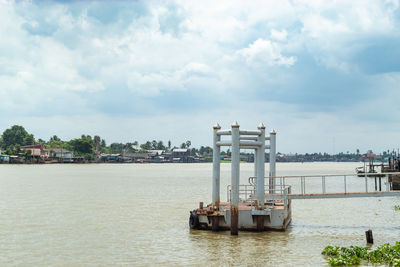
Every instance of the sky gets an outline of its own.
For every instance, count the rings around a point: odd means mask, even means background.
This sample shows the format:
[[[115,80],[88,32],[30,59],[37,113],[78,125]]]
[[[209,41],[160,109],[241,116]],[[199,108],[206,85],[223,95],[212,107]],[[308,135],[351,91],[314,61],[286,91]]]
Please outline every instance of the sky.
[[[53,134],[67,140],[86,134],[102,136],[108,143],[156,140],[170,141],[177,146],[189,139],[193,146],[212,146],[212,126],[218,123],[224,128],[230,128],[234,120],[244,129],[256,129],[260,123],[277,132],[277,151],[285,153],[325,152],[331,153],[374,150],[378,152],[400,148],[400,12],[399,1],[284,1],[42,1],[0,1],[0,133],[15,124],[22,125],[37,138],[48,140]]]

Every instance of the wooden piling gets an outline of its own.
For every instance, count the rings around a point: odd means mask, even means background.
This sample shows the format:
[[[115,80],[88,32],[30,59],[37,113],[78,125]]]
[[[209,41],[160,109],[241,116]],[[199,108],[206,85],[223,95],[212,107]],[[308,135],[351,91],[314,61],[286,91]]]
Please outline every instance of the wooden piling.
[[[373,244],[373,236],[371,228],[370,230],[369,230],[365,232],[366,236],[367,245],[368,244]]]
[[[214,216],[213,218],[212,216],[212,231],[216,232],[217,231],[219,230],[219,218],[218,216]]]
[[[264,216],[259,215],[256,219],[257,219],[257,231],[260,232],[264,230]]]
[[[238,235],[238,219],[239,215],[238,208],[236,207],[231,206],[231,235]]]

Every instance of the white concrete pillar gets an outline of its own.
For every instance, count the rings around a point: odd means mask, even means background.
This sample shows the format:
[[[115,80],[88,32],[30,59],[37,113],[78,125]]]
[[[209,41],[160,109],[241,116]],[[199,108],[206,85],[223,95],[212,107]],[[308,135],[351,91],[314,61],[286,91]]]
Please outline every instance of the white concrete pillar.
[[[239,145],[240,141],[240,137],[239,126],[237,122],[234,122],[231,127],[232,133],[232,141],[231,164],[231,201],[230,205],[231,219],[231,235],[238,235],[238,224],[239,212],[238,208],[239,200],[239,191],[240,169],[240,149]]]
[[[271,131],[270,134],[270,154],[269,152],[270,157],[269,161],[270,161],[269,183],[269,189],[270,193],[275,193],[275,186],[276,166],[276,133],[275,131]]]
[[[258,148],[254,149],[254,177],[257,177],[258,165],[258,149],[256,149]]]
[[[257,149],[256,150],[258,163],[257,164],[257,177],[256,190],[258,206],[259,209],[263,209],[264,205],[264,197],[265,193],[264,188],[265,182],[264,184],[265,168],[265,127],[263,124],[259,124],[258,128],[261,132],[261,136],[258,136],[258,141],[262,143],[262,145]]]
[[[217,142],[219,142],[221,138],[217,133],[217,131],[221,129],[220,125],[216,124],[213,128],[213,165],[212,186],[212,205],[213,205],[215,209],[219,210],[220,196],[220,148],[221,147],[217,146]]]

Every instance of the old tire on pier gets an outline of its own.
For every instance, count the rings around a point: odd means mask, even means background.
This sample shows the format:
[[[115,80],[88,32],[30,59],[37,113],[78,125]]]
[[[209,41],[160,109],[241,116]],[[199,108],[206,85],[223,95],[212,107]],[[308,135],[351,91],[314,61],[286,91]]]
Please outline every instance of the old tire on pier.
[[[189,225],[191,229],[199,229],[200,223],[199,224],[199,219],[197,213],[194,211],[190,211]]]

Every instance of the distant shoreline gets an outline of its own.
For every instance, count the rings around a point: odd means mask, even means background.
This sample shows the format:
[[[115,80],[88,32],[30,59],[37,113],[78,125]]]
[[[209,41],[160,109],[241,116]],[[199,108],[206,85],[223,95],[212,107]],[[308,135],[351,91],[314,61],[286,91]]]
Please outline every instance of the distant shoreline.
[[[0,167],[2,165],[39,165],[43,166],[52,165],[101,165],[105,164],[112,165],[122,165],[133,164],[142,165],[147,164],[145,165],[152,164],[188,164],[202,164],[213,163],[211,162],[184,162],[186,163],[180,162],[63,162],[65,163],[59,162],[56,162],[52,163],[0,163]],[[308,163],[358,163],[362,164],[364,162],[360,161],[308,161],[304,162],[294,161],[285,161],[279,162],[279,161],[276,163],[297,163],[301,164]],[[231,163],[231,161],[221,160],[221,163]],[[254,164],[254,162],[250,162],[242,161],[239,163],[245,163]],[[267,160],[265,163],[269,163]]]

